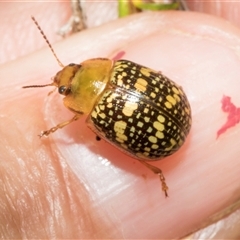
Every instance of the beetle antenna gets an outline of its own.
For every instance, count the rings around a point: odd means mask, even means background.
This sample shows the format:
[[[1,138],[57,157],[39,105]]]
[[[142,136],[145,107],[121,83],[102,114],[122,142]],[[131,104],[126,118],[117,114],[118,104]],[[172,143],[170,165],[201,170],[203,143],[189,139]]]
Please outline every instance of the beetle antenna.
[[[37,88],[49,86],[54,86],[54,83],[49,83],[51,84],[39,85],[34,85],[24,86],[21,88]]]
[[[39,30],[41,34],[45,40],[54,56],[58,63],[61,67],[65,67],[64,66],[57,56],[54,50],[53,49],[53,48],[46,36],[40,26],[36,20],[32,15],[31,17],[32,19],[35,24]]]

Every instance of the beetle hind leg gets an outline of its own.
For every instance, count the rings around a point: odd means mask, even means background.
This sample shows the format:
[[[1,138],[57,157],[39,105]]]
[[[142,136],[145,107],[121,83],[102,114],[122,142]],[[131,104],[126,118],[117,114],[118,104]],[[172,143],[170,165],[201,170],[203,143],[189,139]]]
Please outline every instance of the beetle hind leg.
[[[167,194],[168,187],[166,183],[165,178],[162,172],[162,170],[152,165],[151,165],[144,161],[139,160],[139,162],[145,166],[149,169],[155,174],[157,174],[160,178],[161,183],[162,185],[162,189],[164,192],[166,197],[168,197],[168,192]]]
[[[49,130],[43,131],[41,132],[39,136],[40,138],[44,136],[46,137],[50,134],[53,133],[59,129],[60,129],[68,125],[73,122],[78,120],[81,116],[82,115],[76,114],[72,119],[65,121],[59,124],[54,127],[50,128]]]

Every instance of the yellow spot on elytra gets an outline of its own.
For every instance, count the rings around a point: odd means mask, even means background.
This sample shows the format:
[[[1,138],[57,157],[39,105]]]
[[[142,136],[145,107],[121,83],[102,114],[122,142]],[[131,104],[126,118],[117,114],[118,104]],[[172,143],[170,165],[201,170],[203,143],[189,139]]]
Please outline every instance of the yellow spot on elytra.
[[[108,112],[109,116],[113,116],[113,111],[111,110]]]
[[[139,119],[141,116],[141,112],[140,112],[136,115],[136,119]]]
[[[115,68],[116,68],[123,65],[122,62],[120,62],[116,61],[115,64]]]
[[[136,90],[144,92],[146,91],[146,87],[148,83],[147,82],[147,81],[141,78],[138,78],[134,86],[136,89]]]
[[[96,110],[98,114],[100,111],[100,110],[99,106],[96,106]]]
[[[116,121],[114,125],[114,130],[116,133],[123,134],[126,128],[127,124],[127,123],[123,121]]]
[[[145,147],[144,150],[144,151],[149,152],[150,152],[151,149],[149,147]]]
[[[157,138],[154,136],[149,136],[148,139],[151,143],[156,143],[157,142]]]
[[[160,147],[156,144],[154,144],[150,147],[153,149],[158,149]]]
[[[155,96],[157,95],[153,92],[151,92],[150,96],[153,98],[157,97]]]
[[[141,73],[146,76],[149,77],[151,72],[153,71],[151,69],[142,67],[140,70]]]
[[[124,135],[125,128],[126,130],[127,123],[123,121],[118,121],[116,122],[115,122],[114,126],[114,130],[116,134],[116,140],[121,143],[125,142],[126,140],[127,142],[127,137],[128,136]]]
[[[137,126],[141,128],[141,126],[142,128],[144,124],[143,123],[143,122],[139,122],[138,121]]]
[[[190,112],[190,108],[185,108],[185,111],[189,116]]]
[[[103,120],[106,116],[105,113],[100,113],[99,115]]]
[[[92,111],[91,116],[94,118],[98,117],[97,116],[97,112],[96,111]]]
[[[112,108],[113,106],[113,104],[111,102],[107,104],[107,108]]]
[[[171,145],[168,147],[164,149],[167,151],[168,151],[172,149],[177,143],[176,142],[172,137],[170,140]]]
[[[159,131],[157,131],[155,135],[157,138],[162,139],[164,138],[164,136],[163,132]]]
[[[157,118],[160,123],[166,122],[165,121],[165,117],[161,115],[160,114]]]
[[[176,87],[172,87],[172,91],[177,94],[179,94],[179,92],[177,88]]]
[[[123,82],[121,78],[118,78],[117,83],[118,86],[122,86],[123,84]],[[120,76],[120,75],[119,74],[119,76]]]
[[[154,80],[153,80],[150,82],[154,85],[158,82]],[[156,88],[155,87],[155,89],[156,89]]]
[[[131,102],[127,101],[124,106],[123,110],[122,111],[125,116],[132,116],[132,115],[135,109],[136,110],[138,106],[138,104],[134,102]]]
[[[161,123],[157,121],[156,120],[153,124],[154,128],[155,128],[159,131],[163,131],[164,129],[164,125]]]
[[[163,104],[167,107],[165,108],[171,109],[172,108],[172,104],[169,102],[167,101]]]
[[[123,134],[117,134],[116,140],[121,143],[125,143],[123,142],[127,141],[127,136]]]
[[[165,98],[173,105],[177,104],[176,103],[176,100],[170,95],[169,95]]]
[[[112,95],[105,100],[109,103],[111,103],[113,99],[113,96]]]
[[[154,130],[153,129],[152,127],[148,127],[147,132],[150,133]]]
[[[180,102],[180,97],[176,94],[173,95],[177,102]]]
[[[148,117],[144,117],[144,121],[147,122],[151,121],[150,120],[150,118]]]
[[[130,129],[130,132],[135,132],[135,130],[136,130],[134,126],[133,125]]]
[[[105,105],[100,105],[99,107],[103,112],[105,109]]]
[[[149,111],[149,108],[144,108],[143,112],[146,113],[150,112]]]
[[[128,121],[129,123],[133,123],[133,118],[129,118]]]

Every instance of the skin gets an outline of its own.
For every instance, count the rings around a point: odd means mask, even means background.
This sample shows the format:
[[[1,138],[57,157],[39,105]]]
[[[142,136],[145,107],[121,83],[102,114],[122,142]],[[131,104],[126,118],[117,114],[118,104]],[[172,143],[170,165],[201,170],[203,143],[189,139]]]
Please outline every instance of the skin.
[[[240,27],[239,15],[240,7],[240,3],[237,1],[223,1],[221,0],[209,1],[189,0],[186,0],[188,6],[191,11],[196,11],[206,13],[224,18],[225,19],[226,19],[235,25],[235,26]]]
[[[179,152],[164,160],[154,163],[164,172],[169,188],[169,198],[165,198],[160,186],[159,179],[135,160],[127,156],[103,141],[97,142],[93,133],[86,127],[84,118],[40,141],[36,134],[74,116],[62,105],[61,98],[57,91],[48,97],[47,93],[53,89],[21,89],[24,85],[48,83],[60,68],[48,48],[11,62],[7,62],[1,66],[1,105],[0,150],[1,154],[0,177],[0,230],[2,238],[147,238],[179,238],[193,231],[209,221],[209,217],[236,202],[239,197],[239,178],[240,156],[239,141],[240,124],[233,127],[216,139],[217,132],[225,122],[227,115],[221,109],[221,100],[224,95],[230,96],[234,104],[239,107],[239,46],[240,30],[220,19],[195,13],[185,13],[170,12],[141,14],[113,22],[95,29],[91,29],[66,39],[53,46],[58,56],[65,65],[71,62],[79,63],[84,60],[94,57],[113,57],[120,51],[125,51],[124,58],[134,61],[160,71],[183,87],[188,97],[192,108],[193,124],[189,137]],[[30,31],[34,31],[34,40],[44,41],[29,18]],[[21,45],[27,48],[29,39]]]

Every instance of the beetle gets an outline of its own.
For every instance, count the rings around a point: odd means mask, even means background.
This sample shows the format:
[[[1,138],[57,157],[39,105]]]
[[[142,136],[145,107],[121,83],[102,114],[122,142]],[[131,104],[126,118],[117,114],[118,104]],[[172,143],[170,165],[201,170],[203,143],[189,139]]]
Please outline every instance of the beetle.
[[[58,88],[58,93],[64,96],[63,103],[68,109],[74,113],[73,118],[57,125],[45,131],[41,132],[40,137],[49,135],[57,130],[66,126],[86,114],[88,115],[86,122],[88,126],[99,138],[107,141],[128,155],[136,159],[155,173],[158,174],[162,183],[162,188],[166,196],[168,188],[161,169],[151,165],[147,162],[161,159],[175,153],[183,144],[191,128],[191,108],[185,93],[181,87],[160,72],[138,64],[128,60],[119,60],[115,61],[107,58],[95,58],[84,61],[80,64],[70,63],[57,73],[50,84],[24,86],[24,88],[53,86]],[[51,46],[47,40],[47,42],[55,57],[57,58]]]

